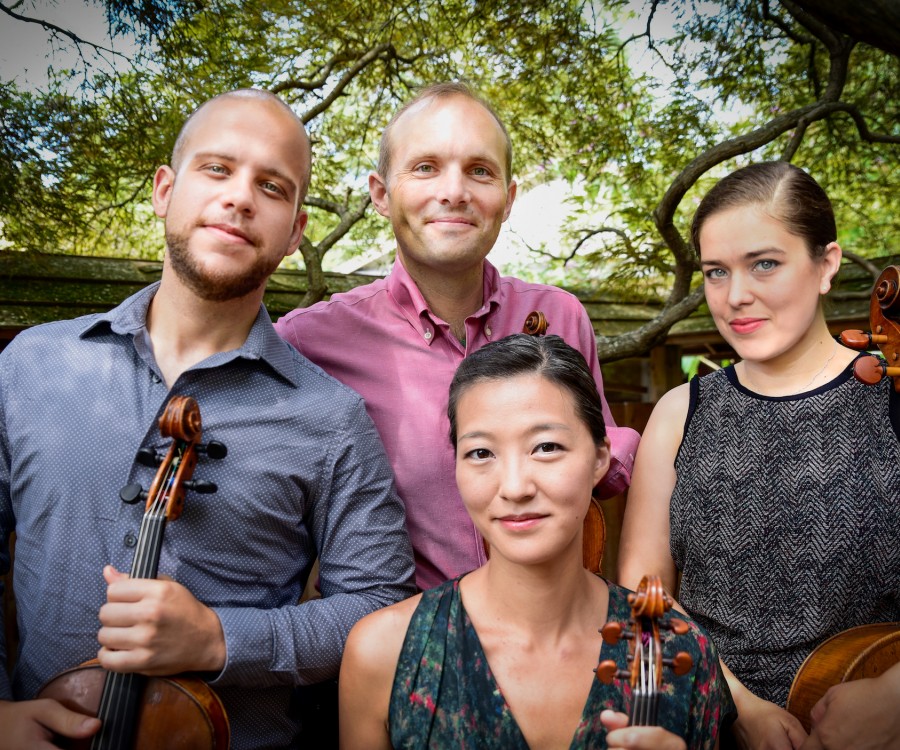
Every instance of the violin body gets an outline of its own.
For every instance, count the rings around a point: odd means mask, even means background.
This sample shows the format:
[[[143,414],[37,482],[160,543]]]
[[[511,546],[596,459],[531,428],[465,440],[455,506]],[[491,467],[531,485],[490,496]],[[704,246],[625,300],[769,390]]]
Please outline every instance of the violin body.
[[[205,682],[195,677],[182,676],[167,678],[145,678],[142,703],[138,712],[134,750],[157,750],[162,747],[189,750],[220,750],[229,746],[230,731],[227,716],[221,701]],[[102,691],[107,673],[95,660],[60,673],[43,687],[38,697],[54,699],[72,710],[94,716],[98,714]],[[55,741],[60,747],[76,750],[90,750],[93,737],[80,740],[67,740],[57,737]]]
[[[851,628],[833,636],[819,645],[806,659],[798,671],[792,683],[786,707],[809,731],[811,726],[810,713],[815,704],[821,699],[830,687],[855,679],[877,677],[900,661],[900,623],[878,623]]]

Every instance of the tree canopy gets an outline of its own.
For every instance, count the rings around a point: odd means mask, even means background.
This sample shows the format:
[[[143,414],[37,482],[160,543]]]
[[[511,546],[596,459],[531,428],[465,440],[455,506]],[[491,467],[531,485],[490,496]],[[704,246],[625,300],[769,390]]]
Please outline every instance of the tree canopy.
[[[511,130],[515,151],[514,171],[523,188],[561,179],[572,187],[564,246],[529,248],[545,268],[567,268],[566,282],[659,301],[660,316],[632,334],[599,341],[604,360],[636,355],[661,340],[673,323],[695,310],[702,300],[701,281],[686,231],[695,203],[716,178],[749,161],[785,158],[811,171],[835,201],[842,244],[859,255],[887,255],[900,235],[896,204],[900,124],[900,61],[894,48],[842,21],[806,10],[807,2],[734,0],[712,3],[647,1],[426,0],[403,5],[387,0],[325,0],[313,6],[298,0],[219,0],[194,6],[184,3],[157,28],[146,24],[145,45],[150,54],[131,67],[92,76],[89,89],[73,93],[63,72],[43,91],[26,91],[9,82],[0,82],[0,220],[5,241],[24,249],[158,257],[162,244],[148,201],[152,171],[166,160],[184,115],[214,93],[241,86],[269,88],[289,102],[307,123],[314,145],[310,231],[301,248],[311,303],[327,292],[322,271],[325,258],[362,252],[386,237],[384,221],[370,210],[365,178],[374,165],[380,132],[394,110],[423,83],[464,78],[494,103]],[[106,2],[106,8],[134,22],[132,10],[155,4]],[[897,0],[878,0],[890,12]]]

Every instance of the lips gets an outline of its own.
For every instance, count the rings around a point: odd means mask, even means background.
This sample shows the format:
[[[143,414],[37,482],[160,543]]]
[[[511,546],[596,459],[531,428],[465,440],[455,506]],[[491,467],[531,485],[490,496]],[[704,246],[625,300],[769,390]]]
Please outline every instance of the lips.
[[[224,239],[232,238],[234,240],[241,241],[250,244],[255,244],[253,238],[247,233],[238,227],[227,223],[208,223],[203,225],[206,229],[210,230],[219,235],[225,235]]]
[[[729,322],[729,326],[736,334],[744,335],[752,333],[759,329],[765,322],[765,319],[755,318],[742,318],[740,319],[735,319]]]
[[[518,514],[505,516],[497,519],[504,527],[510,530],[528,530],[538,525],[540,521],[547,517],[546,515],[534,513],[528,513],[524,514]]]
[[[461,216],[440,216],[429,219],[426,223],[431,224],[435,224],[443,226],[475,226],[474,222],[471,220]]]

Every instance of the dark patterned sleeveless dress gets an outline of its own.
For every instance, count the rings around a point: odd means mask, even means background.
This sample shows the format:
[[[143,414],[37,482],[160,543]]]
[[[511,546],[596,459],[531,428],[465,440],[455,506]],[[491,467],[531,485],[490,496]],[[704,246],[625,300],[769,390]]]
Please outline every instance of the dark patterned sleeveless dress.
[[[527,750],[528,746],[492,674],[477,635],[462,605],[458,578],[424,593],[408,627],[393,685],[389,711],[389,728],[392,745],[397,750],[430,749]],[[717,655],[706,635],[691,621],[691,630],[683,636],[668,636],[665,641],[666,653],[685,650],[693,656],[694,668],[688,674],[668,679],[659,717],[661,725],[685,738],[689,749],[712,748],[721,722],[734,714],[733,702],[719,670]],[[605,733],[598,716],[604,708],[625,712],[631,701],[631,687],[616,678],[609,687],[594,679],[581,719],[571,742],[570,749],[606,748]],[[630,614],[626,589],[610,584],[609,621],[628,621]],[[603,645],[600,659],[612,658],[625,669],[627,644],[624,639],[614,647]],[[553,680],[552,674],[541,679]]]
[[[675,461],[677,480],[670,506],[671,554],[682,575],[679,601],[710,634],[726,664],[753,693],[783,707],[794,675],[811,650],[828,636],[859,624],[900,620],[900,444],[891,423],[892,387],[889,378],[872,387],[854,380],[851,365],[833,381],[806,393],[784,397],[763,397],[739,385],[733,366],[693,381],[684,438]]]

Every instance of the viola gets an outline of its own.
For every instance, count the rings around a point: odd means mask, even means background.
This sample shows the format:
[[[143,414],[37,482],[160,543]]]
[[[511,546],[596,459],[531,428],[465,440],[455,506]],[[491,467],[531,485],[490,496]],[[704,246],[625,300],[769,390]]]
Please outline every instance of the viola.
[[[102,720],[101,730],[91,738],[69,742],[62,746],[95,750],[121,750],[125,748],[182,748],[196,750],[229,748],[230,738],[228,719],[220,699],[206,683],[197,677],[188,675],[167,678],[151,677],[134,673],[107,672],[94,659],[55,676],[40,690],[38,697],[55,699],[72,710],[96,716]],[[136,484],[127,485],[119,492],[123,502],[133,504],[146,497],[146,504],[130,575],[134,578],[156,578],[166,522],[177,520],[183,511],[186,489],[208,494],[218,490],[215,484],[191,479],[201,452],[214,459],[223,458],[228,451],[223,444],[213,441],[206,445],[200,443],[202,430],[199,406],[191,397],[175,396],[169,400],[159,422],[161,436],[173,439],[165,457],[143,448],[138,454],[138,462],[159,468],[148,492]]]
[[[596,677],[605,684],[611,684],[614,679],[628,680],[631,688],[632,700],[629,714],[631,726],[656,726],[663,692],[663,670],[668,667],[677,677],[687,674],[694,665],[690,653],[680,651],[670,658],[665,657],[661,632],[670,632],[680,635],[686,634],[690,628],[686,622],[675,617],[665,622],[659,621],[672,607],[674,602],[664,589],[659,576],[645,576],[641,581],[636,592],[629,594],[628,601],[631,606],[631,619],[629,623],[608,622],[601,630],[603,641],[614,646],[623,638],[629,640],[628,660],[629,668],[623,670],[613,659],[601,661],[595,671]]]
[[[795,676],[790,689],[786,707],[809,731],[811,727],[810,711],[830,687],[855,679],[878,676],[900,661],[900,622],[863,625],[848,629],[829,638],[808,655]],[[900,285],[900,266],[888,266],[881,273],[875,283],[870,299],[870,331],[846,330],[840,334],[840,341],[848,347],[864,351],[877,347],[882,356],[870,355],[858,358],[854,365],[854,375],[858,381],[874,386],[885,377],[891,378],[895,392],[900,392]]]

